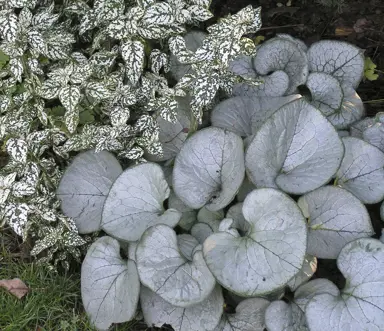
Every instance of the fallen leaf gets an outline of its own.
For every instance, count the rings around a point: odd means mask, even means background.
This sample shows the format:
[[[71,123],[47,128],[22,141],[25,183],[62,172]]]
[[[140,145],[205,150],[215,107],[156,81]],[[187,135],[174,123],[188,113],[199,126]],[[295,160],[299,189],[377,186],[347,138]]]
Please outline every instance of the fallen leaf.
[[[347,36],[353,33],[354,32],[353,28],[348,27],[344,27],[340,26],[341,27],[336,27],[335,30],[335,36]]]
[[[0,287],[4,287],[7,291],[15,296],[19,299],[20,299],[26,295],[29,291],[29,289],[23,281],[18,278],[13,278],[15,279],[5,280],[7,279],[0,280]]]

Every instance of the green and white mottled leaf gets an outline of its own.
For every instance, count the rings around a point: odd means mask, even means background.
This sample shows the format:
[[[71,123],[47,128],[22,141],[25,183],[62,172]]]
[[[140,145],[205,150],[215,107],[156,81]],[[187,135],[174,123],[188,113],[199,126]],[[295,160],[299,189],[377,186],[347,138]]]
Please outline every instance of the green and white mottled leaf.
[[[22,75],[24,71],[23,65],[20,58],[11,58],[9,62],[10,70],[15,79],[19,82],[22,82]]]
[[[189,6],[187,9],[190,13],[191,17],[195,20],[200,21],[205,21],[211,18],[213,15],[206,7],[198,5],[191,5],[193,6]]]
[[[84,234],[91,233],[99,230],[100,226],[103,206],[110,189],[113,183],[122,172],[122,168],[117,160],[111,153],[104,151],[96,153],[92,150],[77,155],[64,173],[58,186],[56,194],[61,203],[61,208],[64,214],[74,220],[78,229],[79,233]]]
[[[284,38],[280,38],[276,37],[267,41],[260,46],[253,61],[254,69],[261,75],[266,75],[272,72],[280,70],[284,71],[289,76],[289,85],[286,94],[290,94],[295,93],[297,87],[305,83],[308,76],[308,63],[306,53],[301,50],[295,43]]]
[[[13,184],[15,181],[17,173],[15,172],[14,172],[2,177],[0,174],[0,204],[3,205],[5,205],[4,204],[8,198],[8,197],[11,192],[11,188]]]
[[[24,231],[28,221],[28,215],[30,211],[30,206],[25,203],[7,203],[4,208],[4,217],[6,221],[15,233],[25,239],[26,237]]]
[[[364,115],[364,106],[362,101],[355,91],[351,86],[347,85],[342,86],[336,78],[328,74],[315,72],[310,74],[306,84],[311,93],[312,99],[311,104],[321,111],[334,126],[338,129],[345,129],[358,120]]]
[[[111,92],[103,83],[99,82],[89,82],[86,86],[86,94],[94,99],[99,102],[100,101],[105,100],[111,97]]]
[[[180,220],[178,224],[182,229],[189,231],[194,223],[196,223],[197,219],[197,212],[193,209],[184,204],[176,195],[173,191],[172,191],[169,196],[168,204],[170,209],[171,208],[177,210],[182,213]]]
[[[245,219],[249,224],[249,231],[242,236],[234,228],[229,232],[219,232],[212,235],[205,240],[203,247],[205,261],[219,283],[232,292],[243,297],[249,297],[268,294],[285,286],[288,282],[302,267],[306,251],[307,239],[307,232],[305,220],[300,210],[294,201],[283,193],[274,189],[258,189],[251,192],[244,201],[242,212]]]
[[[338,257],[337,262],[338,268],[346,279],[346,284],[340,295],[324,294],[320,294],[313,297],[307,304],[305,310],[306,320],[311,331],[338,329],[337,330],[349,329],[350,330],[380,330],[384,324],[384,275],[382,271],[384,264],[384,244],[378,240],[369,238],[362,238],[349,243],[343,248]]]
[[[174,167],[173,180],[173,188],[177,196],[188,206],[194,209],[198,209],[206,205],[209,210],[215,211],[223,208],[229,204],[234,198],[244,178],[244,165],[243,146],[241,138],[231,132],[216,128],[211,127],[199,131],[185,142],[176,158]]]
[[[124,43],[121,47],[122,56],[126,64],[126,73],[127,77],[132,84],[135,85],[139,79],[142,74],[145,56],[143,42],[131,40]]]
[[[344,189],[332,186],[325,186],[310,192],[301,197],[297,202],[304,215],[308,220],[308,244],[307,253],[323,259],[336,259],[343,247],[349,242],[359,238],[370,237],[374,232],[367,209],[353,194]]]
[[[79,87],[71,85],[72,86],[67,86],[62,88],[59,93],[58,96],[60,101],[67,111],[72,112],[75,110],[81,98],[81,92]]]
[[[211,114],[211,122],[213,126],[229,130],[243,137],[250,136],[257,132],[264,122],[279,108],[289,102],[301,97],[301,95],[291,95],[293,96],[281,97],[233,97],[225,100],[216,105]]]
[[[140,278],[142,284],[161,296],[165,300],[173,305],[186,308],[202,302],[207,299],[215,286],[216,282],[203,259],[203,255],[201,250],[196,250],[193,256],[193,260],[189,261],[182,256],[178,248],[177,237],[172,228],[162,224],[158,224],[146,230],[139,243],[136,250],[137,265]]]
[[[53,99],[57,98],[62,87],[60,83],[55,80],[51,79],[46,79],[43,83],[41,87],[38,92],[41,97],[45,99]]]
[[[35,30],[30,30],[28,33],[28,41],[31,46],[37,53],[44,54],[47,52],[47,45],[44,39],[42,34],[39,31]]]
[[[245,161],[248,178],[258,187],[274,187],[293,194],[303,194],[326,184],[336,172],[341,162],[344,150],[343,145],[335,129],[321,113],[303,99],[299,99],[285,105],[269,117],[252,139],[247,149]]]
[[[346,137],[342,138],[345,148],[345,153],[340,166],[336,174],[337,185],[351,192],[352,193],[365,204],[370,204],[379,202],[384,199],[384,186],[380,184],[384,181],[384,153],[382,152],[376,147],[360,139],[352,137]]]
[[[0,34],[2,38],[3,39],[7,42],[15,42],[17,38],[18,28],[18,19],[15,13],[6,10],[2,10],[1,12],[0,10]]]
[[[106,330],[110,327],[112,323],[120,323],[128,321],[134,318],[139,298],[140,284],[135,262],[131,260],[123,260],[120,255],[120,246],[117,240],[106,236],[95,241],[89,249],[82,265],[81,272],[81,294],[84,307],[92,323],[99,329]]]
[[[8,154],[12,159],[13,161],[25,164],[27,160],[28,152],[28,145],[26,141],[22,139],[11,138],[7,141],[6,145],[6,149]]]
[[[266,310],[269,305],[269,301],[265,299],[261,298],[252,298],[241,301],[237,306],[235,314],[230,314],[224,313],[220,322],[218,326],[213,331],[264,331],[265,329],[264,315]]]
[[[154,24],[159,25],[169,25],[173,23],[175,19],[174,20],[173,10],[171,6],[167,3],[165,2],[158,2],[160,3],[155,3],[152,5],[146,8],[145,13],[141,20],[146,25]]]
[[[119,106],[117,105],[112,108],[109,115],[113,126],[118,126],[125,125],[128,120],[130,116],[130,112],[128,108]]]
[[[175,307],[147,288],[142,286],[140,297],[141,305],[145,321],[149,327],[153,326],[160,327],[166,324],[171,326],[176,331],[182,331],[186,330],[191,331],[211,331],[216,327],[220,320],[222,313],[224,301],[222,294],[222,291],[219,285],[216,285],[213,291],[204,301],[197,305],[187,308]]]
[[[339,290],[333,283],[326,279],[319,278],[311,281],[298,288],[294,295],[293,301],[287,303],[281,300],[275,301],[270,304],[266,310],[265,315],[265,320],[266,326],[269,331],[309,331],[306,321],[304,312],[305,310],[305,304],[316,295],[324,293],[328,293],[331,295],[339,295]]]
[[[310,72],[321,72],[329,74],[335,77],[344,85],[348,85],[356,89],[363,77],[364,73],[364,58],[363,51],[354,45],[342,41],[330,40],[322,40],[311,45],[307,53],[309,68]]]
[[[104,204],[101,227],[104,231],[118,239],[124,241],[135,241],[139,240],[146,229],[157,224],[166,224],[172,227],[178,223],[181,217],[181,213],[173,209],[164,210],[163,203],[169,196],[170,190],[163,174],[161,167],[153,163],[146,163],[131,167],[124,171],[115,181],[110,191]]]

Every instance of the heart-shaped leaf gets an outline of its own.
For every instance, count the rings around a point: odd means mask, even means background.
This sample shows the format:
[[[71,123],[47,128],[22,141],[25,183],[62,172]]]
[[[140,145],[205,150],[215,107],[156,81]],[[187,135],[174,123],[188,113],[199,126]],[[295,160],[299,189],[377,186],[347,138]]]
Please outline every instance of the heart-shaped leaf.
[[[195,250],[192,262],[185,258],[181,253],[178,246],[178,242],[176,234],[171,228],[165,225],[159,224],[148,229],[143,235],[136,249],[136,254],[138,270],[141,282],[165,300],[173,305],[180,307],[188,307],[203,301],[209,296],[215,285],[215,280],[205,263],[201,250]]]
[[[349,242],[359,238],[368,237],[374,234],[369,215],[365,206],[352,194],[344,189],[332,186],[325,186],[308,193],[298,199],[298,204],[302,211],[304,216],[308,218],[308,244],[307,253],[323,259],[336,259],[343,247]]]
[[[101,226],[103,230],[112,236],[120,240],[127,241],[135,241],[139,240],[146,229],[156,224],[166,224],[173,227],[179,222],[181,215],[179,211],[172,209],[164,210],[163,203],[169,196],[170,190],[166,181],[162,170],[160,166],[154,163],[144,163],[127,169],[117,178],[112,187],[104,204]]]
[[[198,211],[197,217],[198,223],[194,224],[191,229],[191,233],[197,240],[202,245],[206,238],[212,234],[219,231],[219,226],[221,221],[224,217],[224,210],[212,211],[208,210],[205,206]]]
[[[303,99],[299,99],[285,105],[273,114],[263,125],[254,136],[246,151],[246,166],[248,178],[258,187],[268,187],[279,188],[286,192],[294,194],[302,194],[322,186],[330,180],[337,170],[340,164],[344,150],[343,145],[335,129],[320,112]]]
[[[183,201],[179,199],[173,191],[172,190],[169,196],[168,204],[169,208],[175,209],[181,213],[181,217],[179,222],[178,225],[179,226],[183,229],[189,231],[193,225],[195,222],[196,224],[197,211],[185,205]]]
[[[186,234],[182,234],[177,236],[177,238],[178,246],[179,250],[184,257],[190,261],[193,261],[193,254],[195,249],[199,244],[198,240],[194,237],[192,235]]]
[[[223,314],[222,318],[219,325],[213,331],[265,331],[265,326],[264,317],[265,311],[269,304],[269,301],[262,298],[251,298],[242,301],[237,305],[235,314]]]
[[[221,287],[217,284],[214,289],[208,297],[202,303],[187,308],[175,307],[147,288],[142,286],[140,297],[141,305],[145,321],[149,327],[153,326],[160,327],[166,324],[172,326],[175,331],[212,331],[218,324],[222,314],[224,301],[223,299]]]
[[[238,203],[230,207],[225,217],[233,220],[233,222],[231,226],[239,230],[243,234],[249,231],[249,224],[244,217],[242,211],[243,207],[243,203]]]
[[[210,127],[199,131],[186,141],[183,146],[175,161],[173,176],[173,188],[178,197],[188,206],[194,209],[199,209],[205,205],[208,209],[213,211],[221,209],[228,205],[234,198],[244,178],[244,160],[243,143],[240,137],[233,133],[219,128]]]
[[[343,84],[348,85],[356,89],[364,75],[364,58],[363,51],[354,45],[342,41],[326,40],[322,40],[311,45],[307,54],[310,72],[321,72],[329,74],[335,77]]]
[[[131,260],[125,261],[120,256],[120,247],[118,241],[112,238],[105,236],[95,241],[89,249],[82,265],[81,274],[81,294],[84,307],[93,324],[100,330],[107,330],[112,323],[119,323],[131,320],[135,315],[139,297],[140,285],[139,279],[135,262]]]
[[[349,243],[343,248],[338,257],[337,262],[338,268],[346,279],[346,285],[339,295],[331,294],[320,294],[313,297],[307,304],[305,309],[308,326],[311,331],[326,330],[381,330],[384,323],[384,275],[383,271],[384,263],[384,244],[378,240],[369,238],[362,238]]]
[[[319,278],[309,282],[298,288],[294,295],[293,299],[289,304],[281,300],[272,302],[266,309],[265,320],[266,325],[269,331],[307,331],[308,329],[304,312],[306,303],[316,295],[323,293],[328,293],[332,295],[338,295],[339,291],[337,287],[333,283],[326,279]]]
[[[216,233],[206,239],[203,246],[204,257],[210,270],[221,285],[238,295],[249,297],[270,293],[282,287],[301,269],[305,255],[307,239],[305,220],[300,210],[294,201],[283,193],[274,189],[256,189],[249,194],[244,202],[242,211],[245,219],[249,224],[249,230],[242,238],[233,228],[229,234],[229,231]]]
[[[257,72],[262,75],[266,75],[271,72],[281,70],[287,74],[289,78],[289,85],[286,94],[291,94],[295,92],[297,87],[305,83],[308,76],[308,63],[306,54],[302,49],[298,47],[296,43],[286,38],[281,38],[277,37],[269,40],[261,45],[256,54],[254,61],[254,67]]]
[[[122,172],[122,169],[117,159],[110,153],[106,151],[102,151],[97,153],[93,150],[78,154],[64,173],[59,184],[56,194],[61,202],[61,209],[66,216],[73,218],[80,234],[85,234],[98,231],[100,228],[103,204],[113,183]]]
[[[352,193],[364,203],[369,204],[380,202],[384,197],[384,185],[382,185],[384,178],[384,153],[382,152],[376,147],[360,139],[352,137],[344,137],[343,141],[345,148],[345,154],[339,169],[336,174],[336,180],[338,185],[348,190]]]
[[[293,96],[281,97],[235,97],[227,99],[218,104],[213,110],[211,116],[211,121],[213,126],[229,130],[240,136],[245,137],[252,135],[260,128],[267,118],[271,116],[275,111],[285,104],[301,97],[300,95],[291,95]]]
[[[364,114],[364,107],[362,101],[355,91],[351,86],[347,85],[342,86],[338,80],[329,74],[316,72],[309,75],[306,84],[311,93],[312,99],[311,104],[320,110],[337,129],[344,129],[361,118]]]

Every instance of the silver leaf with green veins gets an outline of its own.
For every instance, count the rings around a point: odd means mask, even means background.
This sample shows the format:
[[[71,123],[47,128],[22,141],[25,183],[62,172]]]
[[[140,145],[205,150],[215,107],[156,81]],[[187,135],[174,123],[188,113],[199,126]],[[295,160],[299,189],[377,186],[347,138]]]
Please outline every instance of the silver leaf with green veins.
[[[170,190],[160,166],[154,163],[147,163],[131,167],[124,171],[114,182],[105,201],[103,209],[101,226],[104,231],[116,238],[123,241],[135,241],[139,240],[146,229],[157,224],[166,224],[174,228],[179,221],[181,216],[180,212],[174,209],[164,210],[163,203],[169,196]]]
[[[233,227],[229,232],[219,232],[208,237],[205,241],[203,247],[204,257],[209,268],[221,285],[236,294],[246,297],[250,297],[269,293],[281,288],[301,269],[306,251],[307,239],[307,232],[305,220],[300,210],[294,201],[283,193],[274,189],[256,189],[249,194],[244,202],[242,210],[245,219],[249,224],[249,230],[241,236]]]
[[[215,279],[204,261],[201,249],[194,252],[192,261],[187,260],[179,251],[176,233],[169,227],[162,224],[158,224],[146,230],[141,238],[136,250],[136,255],[138,270],[141,282],[165,300],[173,305],[180,307],[189,307],[206,300],[214,288],[216,283]]]
[[[181,149],[180,153],[176,157],[173,176],[173,187],[176,194],[186,205],[194,209],[198,209],[206,205],[208,209],[213,211],[221,209],[228,205],[234,198],[244,178],[244,167],[243,144],[241,138],[233,133],[222,129],[212,127],[199,131],[186,141]]]
[[[124,261],[120,255],[120,247],[118,241],[112,238],[105,236],[94,242],[88,251],[82,265],[81,276],[81,294],[84,307],[93,324],[100,330],[107,330],[112,323],[121,323],[133,319],[135,314],[139,298],[140,284],[135,262],[131,260]]]

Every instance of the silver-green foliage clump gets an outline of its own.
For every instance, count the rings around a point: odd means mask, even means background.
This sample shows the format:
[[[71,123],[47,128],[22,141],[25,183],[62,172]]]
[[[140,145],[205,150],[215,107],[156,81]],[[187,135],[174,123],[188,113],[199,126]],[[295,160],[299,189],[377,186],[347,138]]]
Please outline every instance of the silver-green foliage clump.
[[[309,47],[288,35],[279,35],[259,46],[254,55],[243,54],[228,62],[230,69],[243,79],[234,85],[232,96],[217,99],[207,113],[211,116],[191,135],[181,135],[181,126],[191,131],[195,123],[183,119],[185,108],[178,108],[175,124],[167,126],[172,137],[162,136],[159,141],[169,150],[164,163],[147,162],[121,169],[115,157],[110,152],[91,150],[78,154],[62,176],[57,192],[65,214],[73,218],[80,232],[86,234],[99,230],[107,233],[92,244],[82,265],[82,299],[90,319],[99,330],[106,330],[113,324],[138,318],[140,312],[149,327],[171,325],[176,331],[261,331],[380,330],[384,322],[384,243],[371,237],[375,234],[366,205],[381,202],[384,198],[384,154],[382,150],[382,113],[371,119],[365,118],[363,103],[355,91],[362,79],[364,58],[361,50],[347,43],[321,40]],[[338,269],[347,281],[342,290],[328,279],[316,277],[317,258],[336,260]],[[199,72],[193,63],[178,61],[171,64],[171,71],[180,84]],[[186,38],[186,49],[195,47],[201,34]],[[302,96],[297,88],[306,84],[311,95]],[[191,95],[180,98],[180,105],[194,99]],[[176,37],[171,41],[184,47],[182,40]],[[120,255],[122,247],[127,258]]]
[[[172,140],[178,147],[188,134],[181,131],[193,122],[192,131],[202,119],[203,110],[210,106],[219,89],[229,94],[234,83],[244,80],[228,70],[228,62],[241,53],[254,54],[255,48],[251,40],[242,36],[260,29],[260,10],[249,7],[211,27],[207,38],[195,53],[185,48],[182,41],[188,27],[196,26],[213,16],[209,10],[210,0],[170,0],[166,1],[146,0],[129,1],[121,0],[96,0],[92,1],[72,0],[61,1],[47,0],[9,0],[0,3],[0,61],[1,90],[0,99],[0,140],[6,163],[0,173],[0,220],[24,239],[31,238],[36,243],[30,254],[37,256],[44,255],[40,262],[63,262],[68,269],[68,255],[80,257],[80,248],[87,242],[80,236],[73,220],[74,216],[81,217],[82,210],[74,208],[69,214],[63,204],[65,215],[59,210],[60,204],[55,195],[65,165],[79,151],[94,149],[98,152],[111,152],[126,164],[142,163],[149,159],[162,160],[174,157],[173,143],[163,144],[160,139]],[[170,50],[174,61],[191,65],[194,71],[172,87],[169,82]],[[98,220],[94,219],[88,230],[95,230]],[[179,127],[171,132],[165,129],[177,123]],[[180,100],[188,94],[189,101]],[[95,203],[100,204],[103,198],[99,198]],[[109,180],[115,180],[111,172]],[[101,196],[108,191],[102,190]]]

